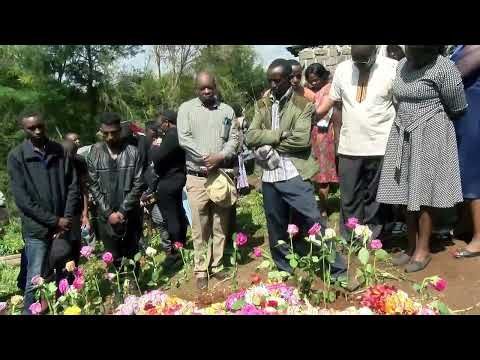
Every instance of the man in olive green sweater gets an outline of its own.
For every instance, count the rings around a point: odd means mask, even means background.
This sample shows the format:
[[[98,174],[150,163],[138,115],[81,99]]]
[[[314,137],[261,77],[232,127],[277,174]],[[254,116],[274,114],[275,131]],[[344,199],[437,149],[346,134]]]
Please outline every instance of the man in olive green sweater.
[[[279,240],[288,240],[287,229],[291,210],[295,210],[303,220],[306,230],[316,223],[320,223],[323,232],[326,226],[326,219],[322,218],[315,200],[314,189],[310,180],[319,170],[318,164],[313,157],[310,140],[312,118],[315,110],[313,104],[293,90],[290,85],[290,81],[292,70],[287,60],[277,59],[268,67],[267,76],[271,90],[269,96],[260,99],[256,104],[256,111],[252,122],[246,134],[246,141],[249,147],[256,149],[266,146],[270,146],[277,152],[271,156],[278,157],[275,161],[263,162],[262,190],[272,258],[279,269],[291,273],[292,269],[285,257],[289,253],[287,246],[277,246]],[[346,272],[345,261],[337,254],[336,260],[332,267],[332,277],[338,277]],[[306,241],[296,241],[294,246],[297,253],[305,254],[309,248]]]

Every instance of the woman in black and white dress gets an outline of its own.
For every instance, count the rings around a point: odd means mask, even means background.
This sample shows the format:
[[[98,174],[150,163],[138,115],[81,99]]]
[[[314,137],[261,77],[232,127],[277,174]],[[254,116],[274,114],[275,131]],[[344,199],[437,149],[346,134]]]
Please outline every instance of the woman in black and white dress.
[[[463,201],[460,177],[456,139],[453,120],[463,113],[467,107],[461,76],[454,63],[438,53],[440,46],[426,45],[411,46],[406,45],[406,58],[400,61],[397,70],[397,75],[392,88],[397,107],[397,115],[393,125],[388,142],[376,201],[381,203],[403,205],[407,209],[408,251],[393,258],[394,265],[406,265],[405,272],[413,272],[423,270],[431,260],[429,244],[432,228],[432,208],[450,208]]]

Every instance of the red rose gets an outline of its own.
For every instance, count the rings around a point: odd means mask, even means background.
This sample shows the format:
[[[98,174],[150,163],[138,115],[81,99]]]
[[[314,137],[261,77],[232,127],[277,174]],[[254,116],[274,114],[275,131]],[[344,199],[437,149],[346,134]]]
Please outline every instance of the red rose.
[[[278,306],[278,302],[275,300],[269,300],[267,303],[267,307],[272,307],[276,308]]]

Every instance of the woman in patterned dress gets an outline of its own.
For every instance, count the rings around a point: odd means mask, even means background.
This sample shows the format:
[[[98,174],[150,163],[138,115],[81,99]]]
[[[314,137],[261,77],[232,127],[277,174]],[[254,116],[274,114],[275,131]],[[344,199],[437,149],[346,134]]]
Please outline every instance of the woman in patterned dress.
[[[463,201],[456,139],[453,121],[466,110],[467,104],[460,73],[453,62],[438,53],[441,46],[425,45],[406,45],[406,58],[400,61],[397,68],[397,74],[393,87],[397,113],[387,145],[377,197],[379,203],[402,205],[407,209],[408,251],[394,257],[393,263],[398,266],[405,265],[405,272],[413,272],[423,270],[431,260],[429,245],[432,228],[432,208],[451,208]]]
[[[320,166],[320,170],[312,179],[317,185],[320,201],[320,209],[323,217],[327,215],[327,206],[326,202],[330,189],[330,184],[339,183],[336,167],[336,159],[334,129],[335,124],[339,122],[340,112],[334,108],[332,113],[326,116],[329,119],[316,119],[317,124],[313,126],[311,137],[312,149],[317,160]],[[321,64],[315,63],[307,67],[305,71],[305,78],[311,90],[315,91],[315,101],[317,108],[324,98],[329,94],[331,85],[330,79],[330,72],[325,69]]]

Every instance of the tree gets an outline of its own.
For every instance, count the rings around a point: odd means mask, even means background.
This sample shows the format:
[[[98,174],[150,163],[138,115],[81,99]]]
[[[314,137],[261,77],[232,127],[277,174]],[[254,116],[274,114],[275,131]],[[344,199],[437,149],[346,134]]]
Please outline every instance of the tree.
[[[101,85],[106,79],[106,75],[109,67],[116,61],[120,59],[134,56],[141,51],[141,46],[131,45],[74,45],[71,62],[65,67],[65,74],[72,83],[86,90],[87,97],[89,102],[89,112],[92,119],[96,116],[98,101],[98,85]]]
[[[170,71],[172,76],[171,78],[173,87],[178,86],[180,80],[185,74],[201,51],[206,46],[200,45],[154,45],[153,49],[159,73],[159,78],[161,73],[160,66],[161,63],[165,63]]]
[[[194,66],[195,71],[208,70],[214,74],[217,78],[218,86],[222,96],[227,103],[238,108],[245,108],[248,104],[251,106],[255,100],[259,98],[266,85],[266,77],[265,72],[261,65],[257,63],[257,58],[254,50],[251,46],[243,45],[224,45],[222,46],[209,46],[203,49],[195,61]]]

